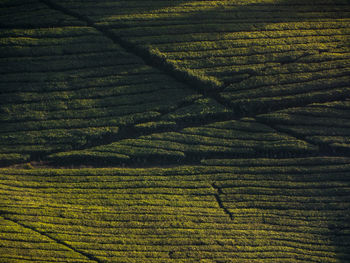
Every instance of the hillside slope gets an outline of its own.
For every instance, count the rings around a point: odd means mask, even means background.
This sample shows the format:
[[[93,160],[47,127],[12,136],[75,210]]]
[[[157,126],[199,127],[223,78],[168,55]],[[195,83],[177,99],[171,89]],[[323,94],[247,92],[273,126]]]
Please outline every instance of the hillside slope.
[[[0,262],[349,262],[350,245],[350,5],[348,0],[246,0],[111,1],[71,0],[5,0],[0,2],[0,176]]]

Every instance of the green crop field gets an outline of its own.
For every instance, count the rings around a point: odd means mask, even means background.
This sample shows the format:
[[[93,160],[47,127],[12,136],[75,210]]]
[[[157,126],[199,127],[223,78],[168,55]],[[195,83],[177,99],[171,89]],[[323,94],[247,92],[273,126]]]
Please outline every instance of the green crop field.
[[[350,0],[83,0],[0,0],[0,263],[44,262],[119,263],[167,262],[238,263],[331,263],[350,262]]]

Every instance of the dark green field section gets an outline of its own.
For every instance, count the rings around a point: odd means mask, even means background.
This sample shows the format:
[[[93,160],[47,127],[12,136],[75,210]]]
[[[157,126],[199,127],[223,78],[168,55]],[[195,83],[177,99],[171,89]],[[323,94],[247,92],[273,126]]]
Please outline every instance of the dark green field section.
[[[63,163],[102,165],[145,163],[198,163],[201,159],[213,158],[319,156],[348,154],[349,132],[346,127],[349,111],[346,107],[350,96],[350,7],[347,1],[257,1],[65,1],[16,1],[1,2],[0,27],[0,165],[42,160]],[[323,127],[323,120],[333,119],[334,126],[321,131],[316,127]]]
[[[63,0],[56,3],[110,33],[143,55],[160,63],[175,75],[181,78],[185,78],[200,89],[216,90],[218,97],[240,111],[253,113],[282,108],[286,106],[295,106],[341,98],[350,93],[350,48],[350,6],[348,1],[341,0],[325,1],[302,1],[298,0],[284,1],[251,0],[245,1],[150,1],[98,1],[69,1]]]
[[[350,160],[346,158],[330,158],[209,160],[205,162],[208,166],[184,166],[175,168],[127,169],[96,169],[64,170],[50,169],[24,170],[4,169],[0,170],[1,212],[2,218],[0,226],[2,262],[39,262],[41,254],[58,255],[55,259],[46,258],[45,262],[68,262],[73,258],[78,262],[121,262],[345,262],[349,259],[350,179]]]

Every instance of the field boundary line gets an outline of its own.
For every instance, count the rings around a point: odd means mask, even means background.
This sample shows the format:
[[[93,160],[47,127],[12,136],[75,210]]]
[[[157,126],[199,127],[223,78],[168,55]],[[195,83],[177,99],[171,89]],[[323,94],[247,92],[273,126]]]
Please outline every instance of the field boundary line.
[[[223,194],[222,189],[219,187],[214,183],[211,184],[212,188],[217,192],[214,195],[217,202],[219,206],[224,212],[224,213],[228,215],[231,220],[234,220],[234,217],[232,213],[224,206],[222,201],[220,195]]]
[[[17,220],[11,219],[9,217],[5,216],[3,211],[0,211],[0,218],[4,218],[3,219],[14,223],[24,228],[29,229],[42,236],[44,236],[56,243],[64,246],[70,250],[73,251],[86,258],[89,260],[100,263],[102,263],[104,262],[99,260],[99,259],[92,255],[82,251],[77,250],[77,249],[63,241],[53,237],[46,233],[44,233],[40,231],[33,227],[25,225],[26,224],[21,223]]]

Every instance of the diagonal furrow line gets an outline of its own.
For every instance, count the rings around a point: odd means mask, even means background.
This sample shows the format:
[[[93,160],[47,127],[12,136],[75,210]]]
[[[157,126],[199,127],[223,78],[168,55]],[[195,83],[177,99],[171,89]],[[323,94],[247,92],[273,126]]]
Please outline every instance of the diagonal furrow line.
[[[228,215],[231,220],[234,220],[234,217],[232,213],[224,206],[220,196],[221,195],[223,194],[222,189],[219,187],[214,183],[211,185],[213,189],[216,189],[214,190],[218,193],[214,194],[214,195],[219,206],[225,213],[226,214]]]
[[[219,96],[218,92],[224,87],[212,87],[214,85],[205,83],[195,77],[187,76],[187,74],[184,78],[184,72],[173,67],[159,56],[151,54],[149,50],[136,45],[130,42],[124,40],[120,37],[109,30],[103,27],[97,25],[89,18],[66,8],[49,0],[38,0],[51,8],[65,14],[73,17],[79,20],[85,22],[89,26],[95,29],[101,33],[106,37],[110,39],[116,44],[120,46],[125,50],[131,54],[135,55],[142,59],[145,64],[153,68],[157,69],[178,82],[185,84],[187,88],[188,88],[206,97],[208,97],[214,100],[225,107],[230,108],[231,106],[229,102]]]
[[[42,236],[44,236],[50,239],[54,242],[56,243],[64,246],[70,250],[71,250],[83,256],[89,260],[100,263],[104,263],[103,262],[94,256],[88,253],[78,250],[72,246],[63,241],[53,237],[46,233],[44,233],[40,231],[33,227],[25,225],[17,220],[15,220],[5,216],[4,213],[5,212],[0,211],[0,217],[8,221],[10,221],[24,228],[29,229],[37,233]]]

